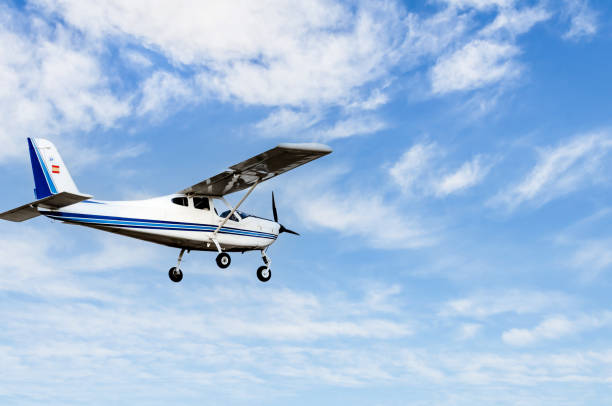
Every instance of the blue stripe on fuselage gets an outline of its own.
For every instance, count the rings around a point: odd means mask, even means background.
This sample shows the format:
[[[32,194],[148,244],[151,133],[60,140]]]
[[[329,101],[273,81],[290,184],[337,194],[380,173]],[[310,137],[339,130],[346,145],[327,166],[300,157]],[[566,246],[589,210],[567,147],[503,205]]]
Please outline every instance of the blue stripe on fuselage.
[[[87,224],[95,224],[120,227],[169,230],[188,231],[213,232],[218,226],[207,224],[175,222],[160,220],[150,220],[120,217],[96,215],[61,212],[40,211],[42,214],[55,219],[71,222]],[[248,236],[260,238],[276,239],[276,235],[267,233],[228,227],[223,227],[219,232],[221,233]]]

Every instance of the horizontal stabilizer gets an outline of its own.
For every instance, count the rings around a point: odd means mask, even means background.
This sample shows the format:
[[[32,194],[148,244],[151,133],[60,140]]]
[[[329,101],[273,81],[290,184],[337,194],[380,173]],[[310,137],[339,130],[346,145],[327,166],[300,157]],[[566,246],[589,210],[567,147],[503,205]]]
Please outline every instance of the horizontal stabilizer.
[[[21,222],[36,217],[40,215],[37,209],[38,205],[50,209],[56,209],[78,203],[93,197],[90,195],[85,195],[66,192],[61,192],[35,201],[19,207],[0,214],[0,219],[16,222]]]

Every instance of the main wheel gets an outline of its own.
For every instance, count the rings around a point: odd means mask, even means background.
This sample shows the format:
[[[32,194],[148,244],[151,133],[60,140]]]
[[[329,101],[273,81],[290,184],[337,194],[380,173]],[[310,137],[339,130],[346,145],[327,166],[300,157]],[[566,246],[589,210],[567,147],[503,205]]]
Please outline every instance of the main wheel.
[[[262,282],[266,282],[270,280],[271,276],[271,270],[265,266],[262,266],[257,269],[257,278]]]
[[[171,267],[169,271],[169,277],[173,282],[177,283],[181,281],[183,277],[183,274],[181,270],[176,268],[177,267]]]
[[[216,258],[216,262],[219,267],[223,269],[228,268],[231,263],[231,259],[228,253],[220,253]]]

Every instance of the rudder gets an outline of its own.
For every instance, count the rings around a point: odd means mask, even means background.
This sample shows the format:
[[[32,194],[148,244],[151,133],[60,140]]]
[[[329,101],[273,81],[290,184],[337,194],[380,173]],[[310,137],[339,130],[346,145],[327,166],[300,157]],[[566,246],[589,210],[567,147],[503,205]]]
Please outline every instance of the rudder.
[[[30,155],[35,185],[35,194],[37,199],[41,199],[64,191],[78,194],[80,193],[61,157],[55,146],[49,140],[38,138],[36,139],[28,138],[29,151]]]

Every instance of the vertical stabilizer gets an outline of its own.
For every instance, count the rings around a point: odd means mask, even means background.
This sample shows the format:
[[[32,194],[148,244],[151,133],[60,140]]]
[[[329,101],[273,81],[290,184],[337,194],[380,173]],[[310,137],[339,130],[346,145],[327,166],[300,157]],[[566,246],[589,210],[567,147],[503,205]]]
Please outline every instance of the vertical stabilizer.
[[[35,185],[35,194],[37,199],[41,199],[64,191],[78,194],[79,192],[68,170],[55,146],[49,140],[28,138],[28,142],[31,161]]]

